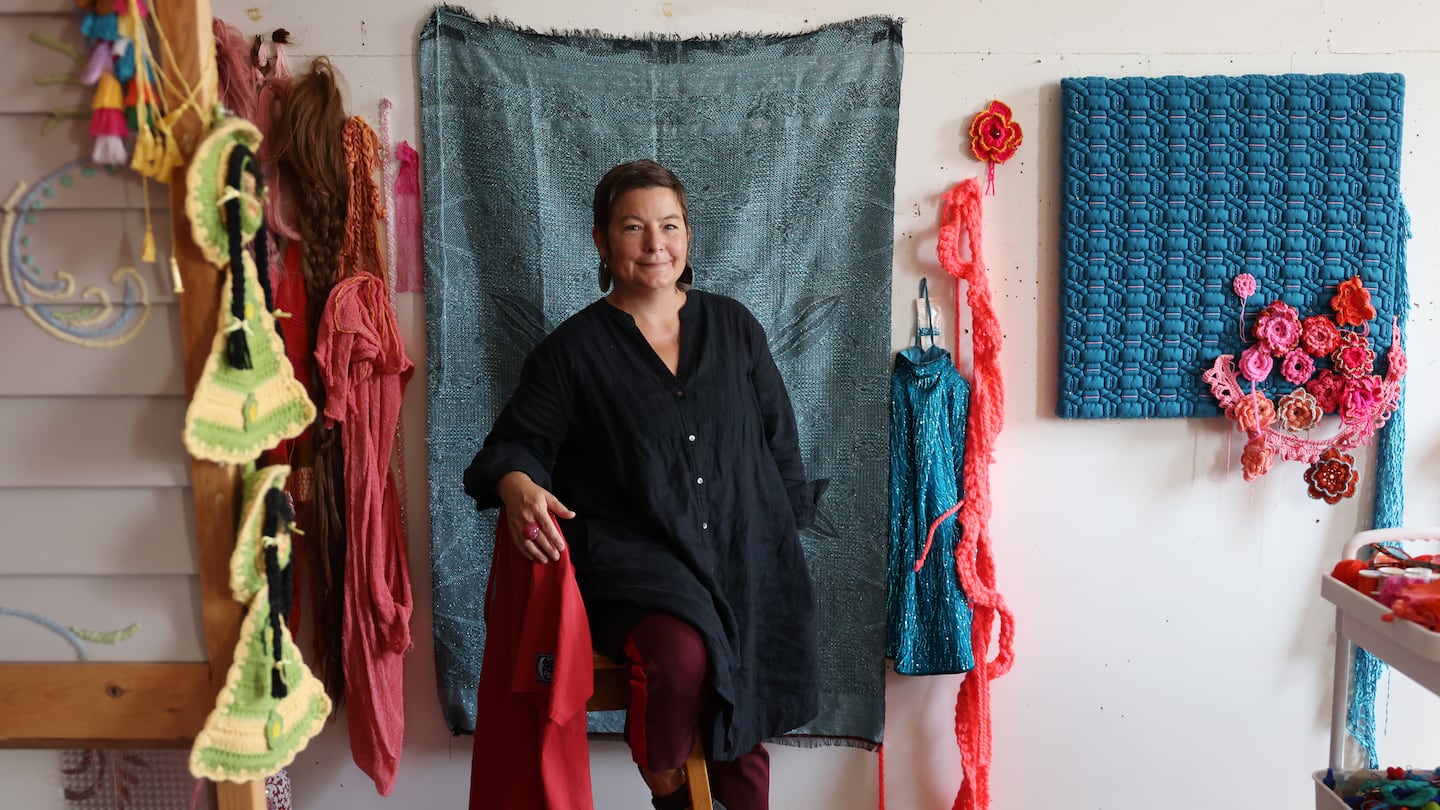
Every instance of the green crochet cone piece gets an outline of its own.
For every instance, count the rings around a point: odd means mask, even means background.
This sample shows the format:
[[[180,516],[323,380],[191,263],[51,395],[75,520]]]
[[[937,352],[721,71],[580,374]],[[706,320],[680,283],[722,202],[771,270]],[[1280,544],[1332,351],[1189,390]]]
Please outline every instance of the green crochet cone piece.
[[[279,667],[288,692],[284,698],[272,698],[272,670],[278,665],[272,658],[269,593],[268,586],[261,588],[250,603],[226,683],[192,748],[189,764],[192,775],[214,781],[247,782],[267,778],[291,763],[296,756],[322,729],[332,704],[318,681],[304,663],[287,626],[281,622],[282,656]]]
[[[283,489],[291,467],[277,464],[258,469],[248,469],[243,476],[243,493],[240,524],[230,562],[230,586],[235,600],[244,603],[252,599],[265,584],[264,545],[262,534],[266,493],[273,489]]]
[[[266,309],[255,263],[248,254],[243,256],[245,319],[237,324],[230,317],[227,301],[231,288],[229,282],[220,284],[220,322],[209,356],[185,416],[184,443],[193,457],[236,466],[253,461],[263,451],[300,434],[315,418],[315,408],[302,384],[296,380],[282,340],[276,330],[274,316]],[[245,329],[252,367],[247,369],[232,368],[226,360],[226,336],[232,327]]]

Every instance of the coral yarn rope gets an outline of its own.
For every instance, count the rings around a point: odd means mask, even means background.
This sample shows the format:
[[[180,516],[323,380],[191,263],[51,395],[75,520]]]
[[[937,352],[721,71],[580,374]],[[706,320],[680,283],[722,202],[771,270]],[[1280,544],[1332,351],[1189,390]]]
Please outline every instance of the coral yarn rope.
[[[974,178],[960,182],[947,194],[936,248],[941,265],[956,281],[956,306],[959,311],[961,281],[966,282],[966,299],[971,311],[974,369],[963,476],[966,498],[961,507],[962,537],[955,553],[957,574],[973,609],[972,633],[975,667],[961,682],[956,702],[956,737],[965,774],[952,810],[982,810],[990,804],[989,781],[992,747],[989,682],[1009,672],[1013,662],[1013,617],[997,588],[989,531],[991,505],[989,471],[994,459],[994,444],[1003,426],[1004,394],[999,358],[1003,335],[995,312],[981,249],[981,187]],[[1000,618],[997,653],[993,659],[987,657],[995,619]],[[956,317],[956,347],[960,346],[960,319]],[[968,238],[970,259],[965,259],[963,245]]]

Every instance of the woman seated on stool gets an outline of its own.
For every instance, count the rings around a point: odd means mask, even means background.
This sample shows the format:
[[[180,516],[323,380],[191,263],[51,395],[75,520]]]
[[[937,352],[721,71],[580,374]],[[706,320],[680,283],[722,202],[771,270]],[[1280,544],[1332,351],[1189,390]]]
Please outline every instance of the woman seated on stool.
[[[593,238],[599,254],[599,287],[609,293],[565,321],[528,355],[518,386],[465,475],[466,490],[482,508],[503,505],[509,535],[523,556],[539,563],[555,561],[567,540],[597,651],[643,669],[644,689],[633,689],[625,736],[658,808],[689,807],[683,769],[698,723],[717,805],[733,810],[768,809],[769,756],[761,741],[803,725],[818,713],[818,665],[813,588],[797,533],[812,523],[824,482],[806,481],[791,403],[760,324],[734,299],[693,289],[693,272],[687,261],[690,232],[684,187],[672,172],[650,160],[617,165],[595,189]]]

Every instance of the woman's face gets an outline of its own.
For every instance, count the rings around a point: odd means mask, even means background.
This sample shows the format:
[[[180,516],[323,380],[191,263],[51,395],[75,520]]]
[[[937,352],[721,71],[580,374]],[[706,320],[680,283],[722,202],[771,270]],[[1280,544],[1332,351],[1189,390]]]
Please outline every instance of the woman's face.
[[[642,292],[674,288],[686,264],[690,236],[678,198],[673,190],[661,186],[631,190],[617,197],[613,203],[609,225],[603,233],[597,229],[593,233],[599,255],[610,266],[615,289],[620,292]]]

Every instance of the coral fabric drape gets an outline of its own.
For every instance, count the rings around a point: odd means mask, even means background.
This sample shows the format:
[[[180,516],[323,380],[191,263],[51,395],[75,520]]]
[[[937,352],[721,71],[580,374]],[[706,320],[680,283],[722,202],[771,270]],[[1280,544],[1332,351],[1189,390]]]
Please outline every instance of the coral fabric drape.
[[[342,641],[351,748],[356,764],[373,779],[380,794],[388,795],[393,787],[401,751],[404,729],[403,692],[403,656],[412,646],[409,621],[413,609],[406,542],[400,523],[399,506],[390,465],[404,388],[414,366],[405,354],[383,280],[369,273],[357,273],[335,284],[318,325],[316,357],[327,395],[324,413],[328,424],[340,423],[344,453],[347,541]]]

